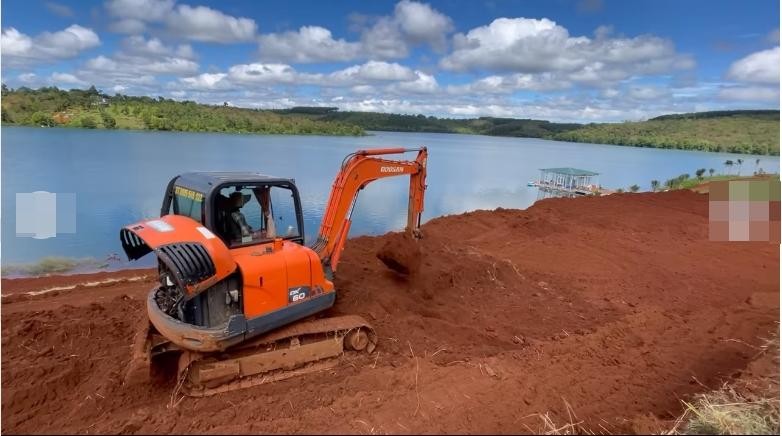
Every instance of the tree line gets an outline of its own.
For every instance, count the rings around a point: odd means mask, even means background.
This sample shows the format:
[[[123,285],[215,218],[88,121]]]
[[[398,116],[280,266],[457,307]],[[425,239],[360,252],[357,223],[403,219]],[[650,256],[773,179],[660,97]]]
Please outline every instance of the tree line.
[[[343,135],[363,135],[364,131],[359,126],[333,121],[319,120],[296,114],[280,114],[272,111],[238,108],[227,105],[211,105],[199,104],[192,101],[177,101],[161,97],[155,98],[144,96],[108,95],[92,87],[85,90],[74,89],[67,91],[52,87],[46,87],[35,90],[23,87],[13,90],[2,84],[2,123],[46,127],[53,126],[112,129],[116,128],[202,132]]]

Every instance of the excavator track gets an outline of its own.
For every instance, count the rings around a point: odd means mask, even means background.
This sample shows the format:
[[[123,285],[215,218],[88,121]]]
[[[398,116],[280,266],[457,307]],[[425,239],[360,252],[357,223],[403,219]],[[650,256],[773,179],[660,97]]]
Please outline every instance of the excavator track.
[[[347,351],[372,353],[377,343],[377,336],[370,324],[360,316],[351,315],[300,322],[274,331],[222,352],[206,354],[184,350],[179,358],[178,371],[181,391],[188,396],[203,397],[273,382],[332,368],[339,362],[337,358]]]

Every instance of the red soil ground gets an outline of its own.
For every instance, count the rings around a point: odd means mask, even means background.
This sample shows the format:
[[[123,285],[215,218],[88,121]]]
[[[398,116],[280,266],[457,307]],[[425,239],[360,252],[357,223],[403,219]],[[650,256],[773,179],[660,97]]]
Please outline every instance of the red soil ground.
[[[381,341],[373,355],[345,355],[340,365],[333,370],[207,398],[172,401],[173,384],[121,385],[137,324],[144,321],[143,298],[155,280],[153,272],[140,270],[109,274],[2,281],[2,432],[128,433],[173,432],[222,433],[274,432],[383,433],[511,433],[543,431],[542,414],[557,424],[577,423],[583,431],[618,433],[660,431],[683,411],[680,401],[749,372],[758,347],[779,330],[779,245],[764,243],[708,242],[708,196],[686,191],[653,194],[625,194],[594,198],[544,200],[525,211],[499,209],[438,218],[424,225],[417,273],[406,276],[389,270],[376,256],[394,235],[349,240],[337,278],[338,302],[329,314],[360,314],[373,324]],[[91,284],[33,295],[27,293],[80,283]]]

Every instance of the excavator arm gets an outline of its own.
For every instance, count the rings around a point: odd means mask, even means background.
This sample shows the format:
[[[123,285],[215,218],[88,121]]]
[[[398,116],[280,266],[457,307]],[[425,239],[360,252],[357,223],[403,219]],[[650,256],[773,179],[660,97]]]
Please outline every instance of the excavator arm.
[[[406,175],[410,177],[408,213],[406,231],[418,237],[421,217],[423,211],[426,173],[427,149],[423,148],[394,148],[367,150],[360,150],[346,157],[334,181],[317,239],[312,248],[319,256],[323,264],[336,271],[341,253],[351,225],[351,217],[359,191],[372,181],[382,178]],[[411,161],[386,159],[378,156],[410,152],[418,151],[416,159]]]

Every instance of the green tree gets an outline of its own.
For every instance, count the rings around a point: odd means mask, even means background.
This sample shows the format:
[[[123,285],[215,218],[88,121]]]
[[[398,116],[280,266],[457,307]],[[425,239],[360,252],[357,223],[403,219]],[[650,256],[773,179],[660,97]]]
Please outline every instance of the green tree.
[[[736,174],[740,175],[741,171],[741,167],[743,163],[743,159],[740,158],[736,160],[736,162],[738,166],[738,173]]]
[[[94,117],[90,115],[85,115],[87,116],[83,116],[80,120],[80,123],[81,127],[86,128],[93,129],[97,128],[97,122]]]
[[[735,163],[731,160],[726,160],[724,163],[725,168],[727,173],[729,167],[730,169],[734,164]]]
[[[656,180],[652,180],[650,184],[651,185],[652,191],[656,191],[658,189],[659,185],[659,181],[655,179]]]
[[[116,122],[115,118],[111,116],[111,115],[104,111],[102,111],[101,114],[102,120],[104,127],[108,129],[112,129],[116,128]]]
[[[639,191],[640,190],[640,186],[636,184],[633,184],[633,185],[629,187],[629,190],[634,193]]]
[[[699,180],[703,180],[703,176],[706,171],[705,167],[700,169],[698,169],[695,174]]]
[[[708,170],[709,172],[710,177],[713,176],[713,175],[715,171],[713,168],[711,168]]]
[[[51,127],[55,125],[55,122],[49,114],[40,111],[32,114],[28,122],[28,124],[36,126],[47,127]]]

